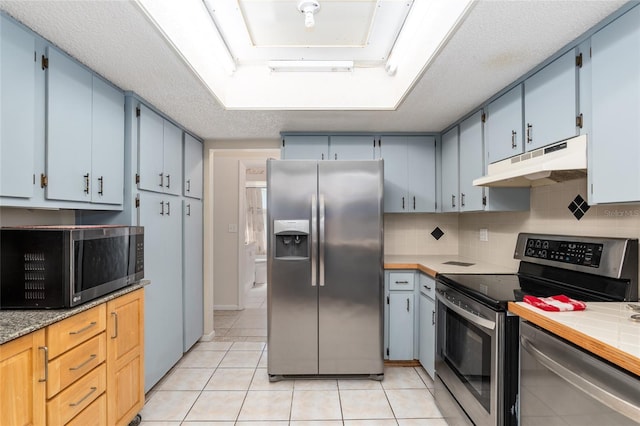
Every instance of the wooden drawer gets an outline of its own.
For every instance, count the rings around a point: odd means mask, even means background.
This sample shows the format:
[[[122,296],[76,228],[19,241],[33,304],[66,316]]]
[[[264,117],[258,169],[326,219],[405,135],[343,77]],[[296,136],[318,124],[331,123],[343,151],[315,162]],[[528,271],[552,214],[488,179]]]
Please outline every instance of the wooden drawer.
[[[104,331],[106,327],[106,304],[102,304],[80,313],[47,327],[47,345],[49,349],[49,359],[53,359],[70,349],[86,341],[92,337]]]
[[[49,425],[64,425],[86,408],[104,392],[106,388],[106,365],[103,363],[92,371],[78,380],[47,403],[47,421]]]
[[[60,356],[49,362],[48,368],[49,372],[47,384],[47,397],[52,398],[59,392],[106,360],[106,334],[103,332]]]
[[[389,272],[389,290],[414,290],[414,280],[415,274],[412,272]]]
[[[103,394],[85,409],[68,423],[66,426],[107,426],[107,399],[106,394]]]

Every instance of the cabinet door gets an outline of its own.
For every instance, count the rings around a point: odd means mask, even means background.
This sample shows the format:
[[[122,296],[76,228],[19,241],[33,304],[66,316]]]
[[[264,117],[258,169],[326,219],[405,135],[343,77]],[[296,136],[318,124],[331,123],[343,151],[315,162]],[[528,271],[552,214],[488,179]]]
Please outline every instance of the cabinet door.
[[[492,102],[487,105],[487,121],[485,125],[485,141],[488,164],[519,154],[523,152],[523,116],[522,85],[520,84],[507,92]]]
[[[545,67],[524,82],[525,126],[525,152],[537,148],[577,135],[576,120],[576,108],[577,104],[576,85],[577,68],[575,64],[575,52],[574,48]]]
[[[146,287],[145,314],[145,392],[155,385],[180,358],[183,353],[182,320],[182,294],[181,211],[179,198],[150,192],[140,192],[139,222],[138,226],[145,226],[145,278],[154,283]]]
[[[376,157],[374,155],[375,149],[374,136],[331,136],[329,143],[329,159],[334,160],[372,160]]]
[[[74,201],[91,201],[91,149],[92,127],[92,97],[93,77],[90,71],[52,47],[47,47],[48,65],[47,76],[46,118],[47,122],[46,159],[46,166],[48,178],[48,185],[46,189],[46,197],[50,199]]]
[[[183,347],[184,353],[202,337],[204,328],[203,319],[203,241],[202,201],[188,199],[183,201],[183,288],[183,337],[184,341]]]
[[[139,105],[140,112],[138,118],[138,169],[139,179],[138,188],[156,192],[164,192],[163,147],[164,119],[144,105]]]
[[[432,379],[434,378],[435,362],[435,302],[422,293],[420,296],[420,320],[419,361]]]
[[[183,194],[184,196],[198,199],[202,199],[203,177],[203,147],[202,143],[191,136],[191,135],[184,133],[184,189]]]
[[[42,349],[45,345],[45,330],[41,329],[7,343],[0,345],[0,381],[3,387],[3,392],[0,392],[0,425],[46,425],[46,385],[44,372],[45,357]]]
[[[458,127],[456,126],[442,136],[442,142],[441,161],[442,165],[441,178],[442,191],[441,192],[442,199],[441,206],[442,212],[457,212],[459,209],[459,175],[458,134]]]
[[[108,204],[122,204],[124,189],[124,94],[98,77],[93,75],[92,142],[92,174],[91,178],[92,202]]]
[[[144,402],[143,370],[144,350],[144,290],[140,289],[111,301],[107,303],[108,322],[107,329],[108,360],[107,365],[108,425],[128,425],[135,415],[143,408]]]
[[[35,109],[35,79],[36,65],[34,61],[35,43],[34,36],[5,17],[0,15],[0,85],[2,92],[0,99],[0,196],[29,198],[33,195],[34,155],[36,118]]]
[[[589,140],[589,177],[590,184],[589,203],[635,202],[640,200],[640,145],[637,140],[640,133],[640,57],[640,7],[635,7],[593,35],[591,39],[592,57],[592,134]]]
[[[408,154],[406,137],[398,136],[385,136],[381,141],[381,156],[384,160],[384,213],[395,213],[408,211],[408,200],[407,189],[409,176],[408,175]]]
[[[285,137],[283,142],[282,159],[324,160],[329,158],[329,136],[317,136],[295,135]]]
[[[435,137],[429,136],[410,136],[406,138],[407,140],[408,156],[407,162],[408,176],[408,211],[415,212],[435,212],[436,208],[436,153]]]
[[[414,292],[390,292],[389,297],[389,360],[413,360],[414,325]]]
[[[164,192],[169,194],[180,195],[182,191],[182,156],[183,134],[182,130],[168,121],[164,119],[163,132],[163,170]]]
[[[460,123],[459,146],[459,160],[460,164],[459,173],[460,199],[460,211],[474,211],[483,210],[483,188],[473,186],[473,180],[483,176],[484,172],[483,161],[483,142],[482,109]]]

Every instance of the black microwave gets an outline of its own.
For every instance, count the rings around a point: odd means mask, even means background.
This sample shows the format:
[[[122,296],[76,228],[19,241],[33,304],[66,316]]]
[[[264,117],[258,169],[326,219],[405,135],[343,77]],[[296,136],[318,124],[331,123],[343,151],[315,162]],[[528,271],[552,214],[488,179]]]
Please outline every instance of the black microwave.
[[[102,225],[98,226],[37,226],[0,228],[0,309],[51,309],[72,307],[97,298],[141,280],[144,276],[144,227]]]

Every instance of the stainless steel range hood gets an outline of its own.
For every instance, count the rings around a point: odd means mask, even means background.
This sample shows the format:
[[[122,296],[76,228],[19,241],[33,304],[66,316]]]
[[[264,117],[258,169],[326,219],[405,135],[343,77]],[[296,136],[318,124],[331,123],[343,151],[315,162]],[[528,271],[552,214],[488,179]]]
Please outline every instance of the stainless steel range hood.
[[[586,176],[587,162],[587,138],[585,134],[576,137],[494,163],[489,165],[487,175],[473,181],[473,186],[504,187],[525,187],[545,185],[575,179]]]

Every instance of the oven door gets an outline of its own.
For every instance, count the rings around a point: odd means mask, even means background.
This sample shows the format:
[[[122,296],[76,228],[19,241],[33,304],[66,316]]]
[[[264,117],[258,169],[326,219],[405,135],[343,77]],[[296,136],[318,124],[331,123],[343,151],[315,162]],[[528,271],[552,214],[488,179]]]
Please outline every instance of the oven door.
[[[436,402],[440,399],[445,400],[445,395],[439,397],[438,393],[449,392],[475,425],[498,425],[502,420],[499,394],[502,381],[499,351],[503,349],[501,339],[504,326],[504,312],[497,312],[438,282],[437,289],[436,373],[447,389],[436,390]],[[447,418],[448,412],[442,413]]]

